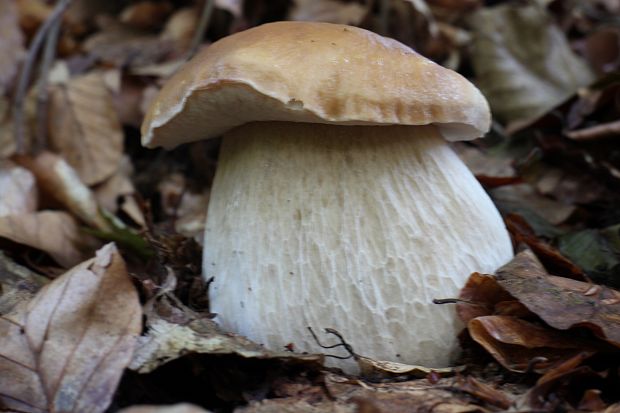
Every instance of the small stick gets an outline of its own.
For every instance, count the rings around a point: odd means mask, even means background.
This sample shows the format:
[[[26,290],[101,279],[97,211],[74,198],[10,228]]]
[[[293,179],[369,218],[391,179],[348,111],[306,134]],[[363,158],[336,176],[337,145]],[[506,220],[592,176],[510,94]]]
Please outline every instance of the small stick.
[[[620,135],[620,120],[578,130],[570,131],[566,133],[569,138],[578,141],[585,141],[594,140],[611,136],[616,135],[616,136]]]
[[[59,20],[71,2],[71,0],[59,0],[47,20],[41,26],[38,30],[33,39],[20,73],[14,99],[13,108],[14,135],[16,143],[17,152],[22,155],[25,149],[24,134],[25,125],[24,122],[24,102],[30,81],[31,75],[36,59],[45,37],[53,25],[55,21]]]
[[[48,110],[47,106],[49,98],[48,88],[47,87],[50,68],[54,59],[61,26],[61,20],[57,19],[51,27],[47,37],[41,65],[39,81],[37,88],[38,89],[36,114],[37,118],[37,126],[36,143],[34,149],[35,153],[43,150],[46,146],[47,136]]]
[[[187,56],[188,60],[195,55],[199,48],[203,37],[208,27],[208,24],[211,18],[214,6],[214,0],[205,0],[201,15],[192,40],[191,45],[188,51]]]

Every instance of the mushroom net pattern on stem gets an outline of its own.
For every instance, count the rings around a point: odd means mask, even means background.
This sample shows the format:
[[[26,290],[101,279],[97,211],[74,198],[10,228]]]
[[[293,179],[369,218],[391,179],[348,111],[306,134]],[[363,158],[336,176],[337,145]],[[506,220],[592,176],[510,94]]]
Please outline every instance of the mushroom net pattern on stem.
[[[455,297],[472,271],[491,272],[510,259],[513,250],[501,217],[478,182],[433,126],[409,127],[398,126],[352,127],[295,123],[252,123],[229,132],[225,137],[209,207],[204,249],[204,275],[215,277],[210,294],[212,310],[223,327],[277,350],[292,342],[297,351],[323,352],[305,327],[310,326],[318,332],[328,327],[338,330],[359,354],[377,359],[441,367],[450,364],[457,348],[458,323],[453,307],[432,305],[432,298]],[[354,372],[353,361],[336,361],[331,364]]]

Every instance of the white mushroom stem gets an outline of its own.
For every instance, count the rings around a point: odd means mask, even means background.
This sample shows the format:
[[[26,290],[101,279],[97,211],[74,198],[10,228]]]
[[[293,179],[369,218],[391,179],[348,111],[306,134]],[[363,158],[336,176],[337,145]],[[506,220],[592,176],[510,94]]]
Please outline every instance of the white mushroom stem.
[[[455,297],[472,271],[491,272],[511,258],[512,246],[499,213],[472,174],[441,137],[434,126],[340,126],[317,124],[265,122],[243,125],[225,135],[208,211],[203,260],[205,277],[215,276],[210,295],[212,310],[223,327],[278,351],[291,342],[297,351],[324,352],[307,332],[308,325],[318,332],[327,327],[337,329],[361,356],[436,367],[449,365],[457,349],[457,333],[461,327],[452,306],[433,305],[432,298]],[[351,372],[353,361],[336,363]]]

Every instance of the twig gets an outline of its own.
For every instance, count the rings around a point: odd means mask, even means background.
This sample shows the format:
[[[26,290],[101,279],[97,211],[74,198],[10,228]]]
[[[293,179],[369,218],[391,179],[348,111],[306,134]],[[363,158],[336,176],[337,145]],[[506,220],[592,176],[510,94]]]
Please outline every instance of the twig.
[[[61,19],[56,19],[50,29],[46,41],[42,59],[39,78],[38,89],[36,114],[37,120],[37,125],[36,142],[34,150],[35,153],[43,150],[46,146],[47,138],[48,108],[47,108],[49,97],[47,85],[48,83],[49,71],[55,56],[61,25]]]
[[[567,132],[566,135],[571,139],[579,141],[586,141],[598,139],[613,136],[613,135],[620,136],[620,120],[611,122],[591,127],[573,131]]]
[[[71,2],[71,0],[59,0],[50,15],[38,30],[33,39],[20,73],[14,99],[13,108],[14,135],[16,143],[17,152],[22,155],[25,149],[24,134],[25,125],[24,122],[24,102],[30,81],[32,71],[38,54],[46,35],[57,20],[59,20],[64,12]]]
[[[313,337],[315,341],[318,345],[324,349],[331,349],[339,347],[343,347],[349,354],[348,356],[341,356],[326,354],[325,356],[343,360],[348,359],[352,357],[354,358],[357,356],[353,349],[351,345],[347,343],[339,332],[333,329],[329,328],[324,329],[325,333],[335,335],[340,341],[340,343],[334,345],[326,346],[321,343],[311,327],[308,326],[307,328]]]
[[[210,21],[214,6],[214,0],[205,0],[201,15],[192,40],[191,45],[188,51],[187,55],[187,59],[189,59],[195,55],[199,48],[202,40],[207,29],[209,21]]]

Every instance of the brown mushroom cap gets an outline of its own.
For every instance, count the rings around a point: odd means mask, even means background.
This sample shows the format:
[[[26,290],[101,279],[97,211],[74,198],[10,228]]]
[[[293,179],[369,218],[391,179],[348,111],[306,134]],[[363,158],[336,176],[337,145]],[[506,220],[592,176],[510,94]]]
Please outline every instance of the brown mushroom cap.
[[[149,110],[142,126],[143,145],[150,147],[160,146],[171,148],[183,143],[217,136],[237,126],[254,121],[280,121],[322,123],[342,125],[417,125],[436,124],[447,140],[467,140],[481,136],[488,130],[490,123],[488,104],[476,87],[458,73],[435,64],[401,43],[355,27],[325,23],[297,22],[278,22],[263,25],[227,37],[211,45],[187,64],[168,81]]]

